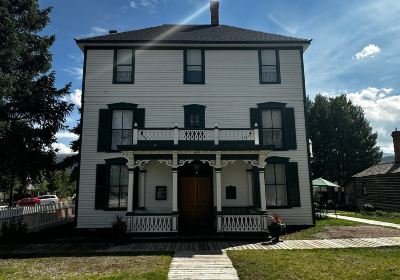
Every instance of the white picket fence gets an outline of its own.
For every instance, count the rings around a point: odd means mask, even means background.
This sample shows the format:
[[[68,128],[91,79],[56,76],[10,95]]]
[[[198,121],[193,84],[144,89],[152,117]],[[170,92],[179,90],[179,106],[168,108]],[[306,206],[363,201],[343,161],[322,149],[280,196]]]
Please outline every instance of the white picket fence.
[[[12,207],[0,209],[0,233],[2,232],[2,228],[4,224],[8,224],[12,222],[22,221],[28,226],[28,230],[32,232],[56,226],[62,224],[68,223],[73,221],[75,217],[75,202],[65,202],[67,203],[50,204],[46,205],[24,206]]]

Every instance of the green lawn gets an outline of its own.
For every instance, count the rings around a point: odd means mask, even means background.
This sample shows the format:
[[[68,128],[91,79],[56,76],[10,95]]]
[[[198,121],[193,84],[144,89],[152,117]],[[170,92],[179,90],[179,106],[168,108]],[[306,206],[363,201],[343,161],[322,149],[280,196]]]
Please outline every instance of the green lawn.
[[[241,280],[269,279],[280,280],[295,280],[299,279],[306,280],[333,280],[348,279],[355,280],[400,279],[400,247],[392,247],[390,248],[377,248],[335,249],[295,250],[270,250],[272,251],[258,250],[228,251],[228,254],[237,270]]]
[[[118,256],[68,257],[25,258],[19,259],[0,259],[0,280],[33,279],[37,280],[58,279],[69,280],[98,279],[117,280],[128,279],[132,280],[141,279],[150,279],[154,280],[163,279],[167,279],[167,276],[171,260],[171,255],[167,253],[166,254],[156,255]]]
[[[333,218],[324,217],[322,218],[317,218],[315,227],[312,227],[295,232],[286,234],[287,235],[282,236],[282,239],[286,240],[301,239],[315,239],[314,234],[324,231],[326,226],[355,226],[362,225],[361,223],[350,221],[337,219]]]
[[[379,221],[393,223],[400,224],[400,214],[398,213],[389,212],[377,211],[372,211],[369,213],[352,212],[344,211],[337,211],[337,214],[347,216],[367,219]]]

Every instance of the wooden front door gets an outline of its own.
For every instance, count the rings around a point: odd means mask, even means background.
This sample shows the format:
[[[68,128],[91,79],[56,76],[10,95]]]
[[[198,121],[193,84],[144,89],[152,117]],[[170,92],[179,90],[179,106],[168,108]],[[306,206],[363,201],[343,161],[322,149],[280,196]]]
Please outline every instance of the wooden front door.
[[[181,177],[180,200],[180,204],[179,223],[184,230],[191,230],[212,228],[213,224],[213,214],[212,191],[209,177]]]

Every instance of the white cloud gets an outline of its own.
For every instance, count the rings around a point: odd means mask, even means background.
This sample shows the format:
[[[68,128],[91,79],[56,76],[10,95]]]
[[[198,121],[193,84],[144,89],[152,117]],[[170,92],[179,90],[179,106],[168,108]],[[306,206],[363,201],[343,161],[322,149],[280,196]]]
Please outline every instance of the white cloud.
[[[70,74],[75,78],[73,79],[80,80],[81,80],[83,76],[83,68],[81,67],[72,67],[70,68],[64,69],[64,71]]]
[[[130,1],[130,7],[136,9],[138,6],[136,2],[134,1]]]
[[[368,44],[370,45],[365,46],[361,51],[355,54],[356,61],[357,60],[361,60],[368,57],[373,57],[381,51],[381,50],[377,45],[373,44]]]
[[[57,154],[72,154],[73,152],[70,147],[62,143],[53,143],[52,146],[53,149],[55,149]]]
[[[96,34],[94,35],[99,35],[107,33],[107,29],[101,27],[93,26],[95,27],[91,27],[92,33]]]
[[[59,132],[55,134],[57,135],[55,135],[57,139],[68,139],[75,140],[79,138],[80,137],[76,134],[69,131],[61,131]]]
[[[158,5],[160,1],[158,0],[133,0],[129,2],[129,6],[134,9],[140,8],[140,7],[149,9],[150,10],[150,14],[153,14],[158,12]],[[165,2],[166,0],[162,1]]]
[[[72,103],[78,107],[81,107],[81,101],[82,93],[81,89],[75,89],[68,97],[64,98],[64,100]]]

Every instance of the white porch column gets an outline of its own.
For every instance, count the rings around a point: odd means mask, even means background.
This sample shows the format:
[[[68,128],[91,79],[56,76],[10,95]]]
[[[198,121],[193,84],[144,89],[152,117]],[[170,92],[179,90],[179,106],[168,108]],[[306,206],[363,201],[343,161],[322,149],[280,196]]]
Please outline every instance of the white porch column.
[[[172,169],[173,175],[173,180],[172,185],[173,183],[172,190],[172,212],[177,212],[178,210],[178,197],[177,193],[178,189],[178,157],[177,152],[174,152],[173,155],[173,165]]]
[[[265,174],[266,159],[267,155],[266,152],[261,151],[259,155],[258,166],[259,172],[259,176],[260,200],[260,207],[262,212],[266,212],[266,199],[265,180]]]
[[[140,173],[139,182],[140,180],[139,187],[139,203],[138,207],[141,208],[145,208],[145,185],[146,171],[144,166],[142,165],[140,168]]]
[[[221,184],[221,168],[215,168],[216,174],[216,198],[217,208],[217,212],[221,212],[222,210],[222,196],[221,192],[222,188]]]
[[[128,170],[129,174],[128,183],[128,190],[127,207],[127,212],[133,212],[133,198],[134,180],[134,169],[129,168]]]
[[[250,168],[248,169],[247,170],[247,175],[248,191],[248,202],[249,206],[253,206],[254,205],[253,198],[252,174],[252,169]]]

